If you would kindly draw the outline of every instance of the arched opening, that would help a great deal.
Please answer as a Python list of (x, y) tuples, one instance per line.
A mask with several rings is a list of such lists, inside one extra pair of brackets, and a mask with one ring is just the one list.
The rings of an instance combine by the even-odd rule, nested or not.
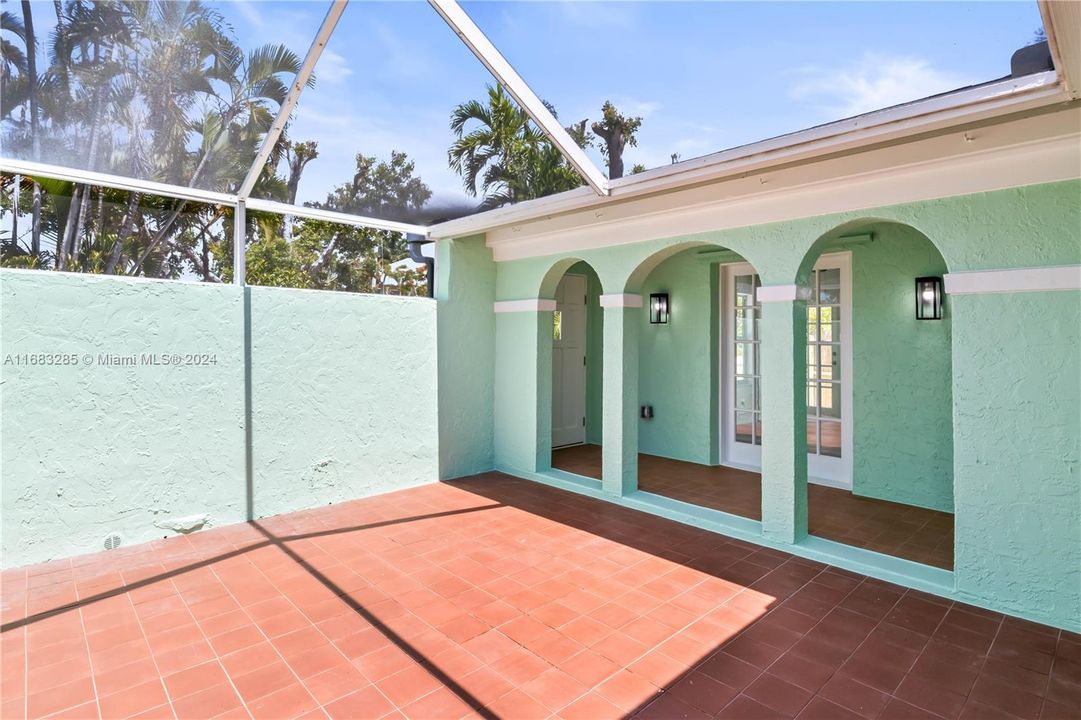
[(640, 291), (646, 303), (654, 295), (668, 296), (669, 314), (668, 323), (653, 323), (645, 312), (639, 338), (639, 403), (649, 410), (639, 424), (639, 489), (752, 520), (761, 520), (760, 455), (763, 430), (761, 419), (761, 384), (758, 359), (760, 306), (757, 301), (758, 271), (739, 253), (715, 246), (686, 248), (658, 262), (643, 280)]
[(602, 390), (603, 356), (603, 314), (600, 302), (602, 291), (601, 283), (595, 270), (585, 261), (563, 261), (550, 271), (542, 284), (541, 296), (555, 300), (555, 307), (551, 314), (551, 329), (545, 334), (551, 345), (551, 467), (597, 480), (601, 479)]
[[(622, 351), (636, 354), (635, 396), (628, 400), (635, 424), (630, 426), (637, 449), (637, 489), (752, 520), (761, 519), (761, 491), (757, 463), (747, 463), (738, 451), (745, 445), (760, 450), (762, 431), (757, 358), (757, 336), (756, 271), (741, 254), (730, 249), (697, 241), (666, 248), (644, 260), (630, 275), (623, 292), (641, 297), (642, 308), (633, 310), (634, 330)], [(589, 468), (563, 462), (556, 451), (554, 466), (583, 474), (600, 467), (601, 448), (592, 443), (575, 451), (579, 458), (589, 454)]]
[(800, 265), (799, 284), (809, 290), (806, 327), (797, 331), (797, 345), (806, 347), (805, 393), (807, 410), (808, 534), (945, 569), (953, 568), (952, 352), (949, 307), (944, 305), (940, 319), (920, 319), (917, 312), (917, 278), (941, 277), (948, 271), (944, 259), (931, 240), (911, 226), (885, 221), (867, 220), (839, 227), (816, 241)]

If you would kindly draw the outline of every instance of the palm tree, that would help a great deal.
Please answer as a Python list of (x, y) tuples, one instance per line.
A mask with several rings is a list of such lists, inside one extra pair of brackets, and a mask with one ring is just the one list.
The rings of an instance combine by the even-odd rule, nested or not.
[[(181, 185), (227, 191), (235, 189), (245, 175), (276, 116), (301, 63), (299, 57), (284, 45), (268, 45), (244, 53), (221, 14), (199, 0), (144, 1), (140, 0), (53, 0), (58, 24), (44, 47), (48, 62), (39, 63), (28, 0), (22, 0), (24, 20), (4, 11), (0, 39), (3, 96), (0, 100), (5, 151), (20, 157)], [(182, 265), (207, 279), (217, 279), (210, 252), (219, 253), (225, 219), (220, 208), (75, 184), (28, 184), (39, 179), (27, 177), (23, 186), (36, 188), (34, 207), (43, 212), (28, 255), (49, 256), (57, 267), (123, 274), (175, 273)], [(289, 184), (275, 172), (289, 141), (283, 134), (256, 185), (255, 195), (285, 200), (289, 195)], [(37, 241), (43, 231), (57, 250), (41, 251)], [(5, 241), (5, 263), (14, 251)], [(7, 187), (13, 187), (14, 177), (4, 176)]]
[(447, 154), (450, 165), (462, 178), (465, 190), (473, 196), (483, 194), (482, 208), (489, 208), (542, 196), (579, 186), (582, 181), (544, 134), (504, 90), (501, 85), (487, 87), (487, 104), (474, 100), (458, 105), (451, 115), (451, 128), (457, 137)]

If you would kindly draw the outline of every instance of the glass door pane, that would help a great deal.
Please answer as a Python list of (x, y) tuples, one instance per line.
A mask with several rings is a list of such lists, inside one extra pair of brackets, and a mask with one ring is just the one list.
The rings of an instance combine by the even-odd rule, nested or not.
[(813, 270), (813, 294), (808, 306), (807, 365), (808, 454), (841, 457), (841, 422), (842, 418), (840, 385), (841, 373), (841, 271), (837, 267)]
[(761, 415), (760, 382), (758, 355), (760, 305), (757, 298), (757, 288), (761, 286), (759, 276), (751, 273), (735, 275), (731, 284), (732, 288), (733, 368), (734, 377), (730, 418), (735, 428), (734, 442), (752, 445), (761, 445)]

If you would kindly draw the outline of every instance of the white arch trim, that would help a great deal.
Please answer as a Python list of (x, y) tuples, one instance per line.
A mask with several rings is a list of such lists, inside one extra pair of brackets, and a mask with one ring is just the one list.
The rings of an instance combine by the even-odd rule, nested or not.
[(497, 301), (494, 304), (494, 313), (500, 313), (529, 312), (548, 312), (556, 310), (556, 300), (552, 299), (527, 299), (523, 300)]
[(642, 296), (638, 294), (604, 294), (599, 297), (601, 307), (641, 308), (643, 304)]

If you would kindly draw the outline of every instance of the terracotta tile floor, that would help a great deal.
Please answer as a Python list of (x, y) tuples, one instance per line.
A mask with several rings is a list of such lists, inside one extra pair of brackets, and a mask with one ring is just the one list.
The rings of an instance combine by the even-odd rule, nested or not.
[[(848, 491), (811, 484), (808, 489), (808, 522), (810, 534), (843, 543), (946, 569), (953, 569), (954, 518), (952, 514), (855, 495)], [(639, 488), (659, 495), (757, 520), (761, 520), (761, 490), (759, 474), (718, 466), (708, 466), (639, 454)], [(592, 478), (600, 478), (601, 448), (595, 444), (553, 450), (552, 465), (559, 469)]]
[(25, 717), (534, 718), (845, 718), (1074, 718), (1081, 701), (1081, 637), (940, 599), (619, 507), (495, 473), (116, 550), (2, 573), (0, 715), (6, 720)]

